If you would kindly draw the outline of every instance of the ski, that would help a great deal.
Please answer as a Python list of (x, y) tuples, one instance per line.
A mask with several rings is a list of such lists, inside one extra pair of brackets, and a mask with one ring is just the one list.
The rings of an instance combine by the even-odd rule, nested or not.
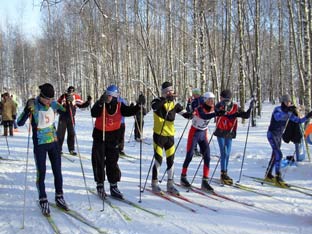
[[(51, 215), (49, 214), (46, 215), (44, 214), (40, 211), (41, 214), (45, 217), (48, 222), (50, 226), (53, 230), (54, 233), (59, 234), (61, 233), (57, 225)], [(41, 210), (40, 204), (39, 206), (39, 202), (38, 201), (38, 205)]]
[[(131, 217), (119, 207), (115, 205), (106, 197), (106, 199), (104, 199), (104, 202), (110, 206), (124, 221), (132, 221)], [(90, 193), (94, 194), (96, 196), (103, 201), (103, 199), (102, 199), (98, 196), (97, 192), (91, 189), (89, 189)]]
[(76, 161), (72, 158), (66, 155), (62, 154), (60, 155), (69, 161), (73, 163), (74, 162)]
[(287, 187), (282, 187), (274, 183), (266, 181), (262, 178), (250, 176), (244, 175), (245, 177), (253, 179), (253, 180), (262, 184), (266, 184), (274, 187), (285, 189), (297, 192), (304, 194), (308, 196), (312, 196), (312, 193), (309, 193), (301, 190), (297, 188), (290, 186), (292, 185), (286, 184), (289, 186)]
[[(231, 185), (224, 184), (227, 186), (233, 187), (238, 189), (253, 193), (264, 196), (268, 197), (272, 197), (272, 195), (265, 193), (262, 192), (257, 190), (258, 189), (249, 186), (243, 185), (239, 183), (235, 183)], [(219, 184), (221, 184), (221, 181), (218, 179), (214, 179), (213, 177), (212, 182)], [(222, 185), (224, 185), (223, 183)]]
[(129, 155), (125, 153), (119, 153), (119, 156), (123, 158), (128, 158), (135, 159), (139, 159), (134, 156)]
[(22, 161), (20, 160), (7, 158), (3, 158), (5, 157), (0, 156), (0, 160), (9, 161)]
[(150, 188), (146, 188), (144, 189), (150, 192), (155, 195), (160, 197), (177, 205), (194, 213), (198, 212), (194, 209), (174, 199), (165, 193), (161, 191), (160, 193), (154, 192)]
[(214, 196), (236, 203), (247, 206), (252, 207), (254, 207), (254, 204), (249, 203), (245, 202), (232, 198), (228, 197), (229, 196), (221, 195), (221, 194), (214, 191), (215, 192), (207, 192), (201, 189), (200, 187), (192, 186), (195, 189), (201, 191), (203, 191)]
[(64, 156), (66, 156), (70, 158), (72, 157), (75, 158), (80, 158), (81, 157), (83, 159), (89, 159), (92, 157), (90, 156), (84, 155), (77, 153), (77, 155), (73, 155), (69, 153), (65, 153), (63, 151), (61, 155)]
[(58, 227), (54, 221), (51, 215), (47, 216), (43, 215), (45, 217), (52, 228), (54, 232), (54, 233), (59, 234), (61, 233)]
[(167, 195), (172, 196), (176, 198), (180, 199), (186, 202), (196, 205), (200, 207), (205, 208), (212, 211), (217, 212), (218, 210), (207, 206), (200, 203), (194, 201), (180, 194), (178, 195), (179, 194), (175, 194), (168, 192), (166, 192)]
[(186, 189), (187, 193), (189, 191), (191, 191), (198, 194), (209, 198), (214, 200), (222, 202), (221, 201), (221, 200), (215, 197), (214, 197), (208, 193), (206, 193), (206, 192), (195, 189), (191, 186), (192, 187), (186, 187), (180, 184), (176, 183), (174, 184), (182, 188)]
[(102, 229), (95, 225), (90, 221), (83, 216), (78, 212), (74, 210), (70, 209), (71, 210), (65, 210), (57, 206), (55, 203), (49, 202), (50, 205), (55, 208), (61, 211), (75, 219), (88, 226), (92, 228), (100, 233), (107, 233), (107, 231), (103, 230)]
[(144, 211), (157, 217), (164, 217), (164, 215), (154, 212), (139, 205), (125, 198), (121, 199), (111, 196), (109, 197), (112, 198), (118, 201), (122, 202), (140, 210)]

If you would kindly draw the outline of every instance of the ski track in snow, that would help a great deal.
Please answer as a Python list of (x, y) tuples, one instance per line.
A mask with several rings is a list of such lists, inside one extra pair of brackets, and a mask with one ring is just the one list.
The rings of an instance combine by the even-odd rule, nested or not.
[[(135, 120), (130, 116), (126, 120), (125, 149), (126, 153), (136, 158), (120, 158), (119, 163), (122, 173), (121, 181), (118, 185), (126, 198), (149, 210), (164, 215), (164, 217), (158, 217), (118, 201), (111, 199), (112, 203), (117, 206), (133, 220), (129, 221), (124, 221), (118, 213), (105, 203), (102, 212), (103, 204), (101, 200), (86, 190), (81, 170), (80, 159), (76, 156), (73, 163), (62, 157), (62, 167), (65, 199), (70, 207), (78, 212), (98, 227), (110, 233), (124, 234), (163, 233), (173, 234), (177, 233), (242, 234), (288, 234), (311, 233), (312, 229), (312, 197), (293, 191), (262, 185), (243, 175), (240, 179), (240, 183), (257, 189), (261, 192), (272, 195), (272, 198), (233, 188), (212, 183), (216, 192), (237, 200), (253, 204), (253, 208), (218, 198), (214, 200), (191, 191), (178, 187), (180, 193), (192, 200), (218, 210), (214, 212), (189, 203), (177, 200), (198, 211), (194, 213), (145, 191), (141, 195), (141, 203), (139, 203), (140, 193), (138, 185), (144, 186), (153, 155), (153, 144), (142, 144), (142, 152), (140, 152), (140, 143), (134, 141), (131, 132)], [(7, 147), (6, 140), (2, 135), (0, 142), (0, 157), (15, 159), (16, 161), (0, 160), (0, 233), (12, 234), (21, 233), (53, 233), (52, 229), (45, 218), (41, 214), (37, 204), (36, 173), (33, 156), (33, 147), (31, 137), (29, 150), (27, 149), (28, 129), (25, 124), (13, 137), (7, 137), (9, 148)], [(266, 132), (274, 105), (264, 104), (262, 118), (257, 119), (257, 127), (250, 127), (242, 174), (259, 177), (263, 177), (268, 162), (271, 154), (271, 149), (266, 138)], [(95, 189), (91, 161), (92, 134), (93, 122), (89, 110), (78, 110), (76, 117), (76, 132), (87, 185), (90, 189)], [(235, 181), (239, 178), (245, 143), (248, 124), (248, 120), (243, 124), (239, 121), (237, 137), (233, 142), (229, 166), (229, 174)], [(298, 163), (298, 167), (288, 167), (283, 170), (284, 178), (287, 182), (312, 189), (312, 167), (306, 155), (306, 160)], [(51, 214), (61, 233), (97, 233), (97, 231), (56, 209), (51, 207)], [(186, 140), (191, 122), (183, 135), (175, 156), (175, 181), (179, 182), (180, 173), (186, 152)], [(46, 189), (49, 201), (54, 201), (54, 190), (53, 177), (49, 161), (47, 159)], [(152, 142), (153, 128), (153, 118), (151, 110), (145, 118), (144, 135), (147, 142)], [(217, 163), (219, 154), (217, 140), (213, 138), (210, 145), (211, 153), (211, 175)], [(188, 121), (177, 115), (176, 120), (176, 135), (175, 140), (177, 144)], [(194, 156), (188, 170), (188, 179), (191, 181), (201, 159)], [(29, 160), (26, 191), (25, 222), (22, 230), (26, 163), (27, 151)], [(295, 147), (292, 143), (288, 144), (282, 143), (283, 156), (292, 155)], [(202, 171), (202, 164), (194, 181), (195, 185), (200, 186)], [(164, 159), (159, 177), (161, 179), (167, 166)], [(214, 123), (210, 120), (209, 129), (209, 139), (214, 129)], [(162, 189), (166, 190), (166, 175), (160, 185)], [(217, 168), (214, 177), (218, 178), (221, 170)], [(109, 184), (105, 182), (106, 191), (109, 195)], [(140, 181), (140, 160), (142, 164), (142, 175)], [(62, 150), (67, 151), (66, 139)], [(150, 186), (151, 172), (146, 185)], [(88, 195), (92, 206), (89, 211)]]

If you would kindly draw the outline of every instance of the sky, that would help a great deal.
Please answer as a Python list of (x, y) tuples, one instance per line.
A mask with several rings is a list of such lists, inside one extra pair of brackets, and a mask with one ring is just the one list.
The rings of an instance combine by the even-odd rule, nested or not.
[[(164, 216), (158, 217), (115, 200), (108, 198), (119, 209), (114, 209), (105, 203), (104, 208), (101, 200), (95, 195), (87, 193), (83, 177), (88, 188), (95, 189), (91, 162), (90, 158), (92, 145), (92, 132), (94, 121), (91, 117), (89, 110), (77, 110), (76, 119), (76, 131), (77, 135), (76, 148), (82, 157), (81, 161), (77, 158), (66, 159), (62, 157), (62, 164), (64, 197), (70, 208), (77, 211), (92, 223), (111, 234), (175, 234), (179, 233), (190, 234), (301, 234), (312, 233), (312, 200), (310, 196), (294, 191), (263, 185), (243, 175), (263, 177), (271, 154), (271, 149), (266, 138), (266, 133), (274, 106), (264, 102), (262, 115), (257, 121), (257, 127), (250, 127), (247, 139), (248, 121), (243, 125), (239, 119), (237, 137), (233, 141), (228, 174), (233, 178), (234, 182), (238, 180), (242, 168), (240, 184), (250, 186), (266, 196), (213, 183), (211, 184), (217, 193), (254, 206), (248, 206), (215, 197), (210, 198), (179, 187), (180, 193), (189, 199), (216, 211), (180, 200), (184, 205), (193, 208), (194, 212), (161, 198), (145, 190), (141, 195), (141, 203), (139, 203), (139, 183), (143, 184), (147, 179), (147, 188), (150, 188), (151, 176), (148, 172), (153, 156), (153, 146), (149, 144), (142, 144), (142, 152), (139, 144), (133, 140), (133, 131), (134, 119), (130, 117), (126, 118), (125, 152), (133, 157), (128, 159), (120, 158), (119, 163), (122, 175), (118, 187), (125, 197), (138, 205)], [(17, 161), (0, 160), (0, 233), (11, 234), (31, 234), (53, 233), (52, 228), (41, 214), (37, 202), (38, 196), (35, 183), (36, 173), (33, 156), (33, 145), (30, 137), (30, 144), (28, 149), (28, 122), (15, 133), (13, 137), (5, 139), (2, 135), (4, 127), (0, 126), (0, 156)], [(312, 166), (307, 156), (303, 162), (297, 162), (297, 166), (283, 168), (282, 172), (285, 180), (289, 183), (307, 188), (306, 192), (312, 193)], [(177, 114), (175, 122), (176, 129), (175, 144), (181, 139), (175, 155), (175, 182), (179, 183), (180, 174), (186, 152), (186, 143), (188, 133), (191, 123)], [(82, 234), (97, 233), (97, 231), (51, 207), (51, 215), (61, 232), (65, 234)], [(147, 142), (151, 142), (153, 134), (153, 114), (151, 110), (145, 117), (144, 131), (143, 135)], [(49, 201), (54, 201), (53, 177), (49, 161), (47, 161), (46, 189)], [(216, 168), (219, 152), (217, 140), (213, 137), (210, 145), (211, 153), (211, 170)], [(202, 158), (194, 157), (188, 168), (188, 177), (191, 181)], [(283, 143), (281, 149), (285, 157), (294, 153), (294, 145)], [(200, 186), (202, 174), (202, 165), (192, 185)], [(159, 180), (163, 176), (166, 165), (165, 159), (160, 170)], [(214, 122), (210, 120), (208, 138), (214, 129)], [(166, 175), (159, 187), (166, 191)], [(217, 167), (214, 178), (219, 178), (221, 168)], [(109, 183), (105, 181), (106, 191), (109, 195)], [(26, 180), (25, 184), (26, 162), (29, 158)], [(68, 151), (65, 139), (63, 147), (64, 152)], [(243, 150), (247, 140), (245, 156)], [(142, 175), (140, 179), (140, 164)], [(81, 167), (83, 166), (84, 178)], [(125, 214), (131, 219), (126, 219)]]
[(8, 21), (11, 24), (21, 26), (22, 30), (25, 34), (29, 36), (36, 35), (40, 32), (40, 27), (39, 23), (40, 19), (40, 7), (39, 3), (42, 1), (38, 0), (0, 0), (0, 19), (1, 27), (5, 32), (5, 28)]

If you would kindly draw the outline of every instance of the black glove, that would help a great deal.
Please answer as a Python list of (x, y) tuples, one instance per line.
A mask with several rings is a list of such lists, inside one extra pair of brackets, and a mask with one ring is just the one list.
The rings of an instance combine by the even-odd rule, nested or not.
[(287, 108), (288, 112), (290, 112), (295, 113), (296, 111), (296, 106), (292, 105), (294, 106), (288, 106)]
[(87, 97), (87, 101), (89, 102), (93, 99), (92, 98), (89, 94)]
[(192, 119), (193, 118), (193, 114), (189, 112), (186, 112), (182, 114), (183, 117), (187, 119)]
[(174, 100), (174, 96), (169, 95), (169, 96), (166, 97), (167, 101), (173, 101)]
[(306, 118), (311, 118), (312, 116), (312, 111), (310, 111), (306, 116)]
[(13, 120), (17, 119), (16, 118), (16, 115), (12, 115)]
[(35, 108), (35, 99), (33, 98), (31, 99), (29, 99), (26, 104), (26, 108), (31, 112), (33, 112)]
[(74, 99), (72, 95), (70, 94), (66, 94), (66, 101), (69, 102), (73, 102)]
[(216, 116), (221, 116), (225, 115), (226, 111), (224, 110), (219, 110), (217, 111), (216, 109), (215, 114), (216, 112)]
[(108, 96), (105, 91), (101, 97), (100, 96), (99, 103), (102, 104), (103, 104), (107, 102), (108, 100)]

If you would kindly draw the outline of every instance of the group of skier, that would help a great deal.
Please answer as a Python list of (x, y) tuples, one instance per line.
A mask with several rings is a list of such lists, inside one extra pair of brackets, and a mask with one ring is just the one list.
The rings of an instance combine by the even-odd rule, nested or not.
[[(198, 144), (204, 161), (201, 188), (208, 192), (214, 192), (208, 180), (210, 168), (210, 150), (209, 146), (212, 136), (208, 139), (208, 126), (210, 119), (214, 119), (216, 125), (213, 135), (217, 137), (220, 153), (221, 174), (220, 179), (222, 183), (230, 185), (234, 182), (228, 174), (228, 166), (232, 145), (232, 141), (236, 136), (238, 122), (237, 118), (249, 118), (255, 104), (255, 99), (251, 100), (247, 111), (242, 110), (232, 99), (232, 92), (227, 89), (222, 91), (220, 95), (220, 101), (215, 104), (215, 95), (211, 92), (207, 92), (202, 95), (199, 89), (193, 89), (193, 98), (189, 102), (186, 109), (180, 104), (175, 101), (177, 96), (171, 83), (167, 81), (161, 84), (161, 96), (152, 100), (151, 105), (153, 112), (154, 125), (153, 132), (154, 164), (152, 168), (152, 179), (151, 183), (153, 192), (160, 193), (161, 189), (158, 183), (158, 176), (163, 158), (163, 150), (165, 151), (167, 168), (167, 191), (176, 195), (180, 194), (174, 184), (175, 126), (176, 113), (180, 115), (193, 122), (188, 135), (186, 155), (181, 172), (180, 182), (182, 186), (190, 187), (191, 183), (187, 180), (187, 170)], [(89, 106), (92, 99), (89, 95), (87, 101), (83, 102), (78, 94), (74, 94), (75, 89), (72, 85), (58, 100), (54, 100), (55, 91), (51, 84), (45, 83), (39, 87), (40, 93), (36, 98), (28, 100), (26, 105), (17, 122), (20, 127), (29, 119), (31, 123), (33, 134), (34, 153), (37, 170), (37, 184), (39, 195), (39, 202), (43, 215), (49, 215), (50, 211), (44, 182), (46, 170), (46, 154), (48, 154), (55, 179), (55, 200), (57, 205), (67, 211), (68, 207), (64, 199), (61, 166), (62, 147), (66, 127), (68, 131), (68, 147), (71, 154), (75, 155), (74, 143), (75, 131), (75, 109)], [(121, 130), (123, 117), (135, 116), (136, 121), (135, 140), (142, 141), (143, 117), (146, 113), (145, 104), (145, 98), (141, 93), (136, 104), (126, 105), (120, 98), (120, 93), (117, 85), (109, 85), (101, 96), (94, 104), (91, 109), (91, 115), (95, 120), (92, 135), (93, 139), (92, 152), (92, 167), (98, 195), (103, 199), (107, 196), (104, 188), (105, 174), (109, 183), (111, 196), (122, 199), (123, 195), (117, 185), (121, 178), (121, 172), (118, 164), (119, 154), (124, 150), (120, 146), (120, 139), (123, 134)], [(300, 123), (304, 122), (312, 116), (312, 112), (308, 113), (304, 118), (299, 118), (294, 115), (295, 107), (291, 104), (290, 95), (283, 95), (281, 99), (281, 106), (276, 107), (273, 112), (267, 136), (273, 152), (266, 174), (264, 178), (285, 187), (287, 184), (281, 179), (280, 166), (282, 155), (280, 148), (283, 131), (289, 121)], [(60, 116), (57, 130), (55, 124), (55, 115), (57, 111)], [(272, 175), (273, 165), (277, 176)]]

